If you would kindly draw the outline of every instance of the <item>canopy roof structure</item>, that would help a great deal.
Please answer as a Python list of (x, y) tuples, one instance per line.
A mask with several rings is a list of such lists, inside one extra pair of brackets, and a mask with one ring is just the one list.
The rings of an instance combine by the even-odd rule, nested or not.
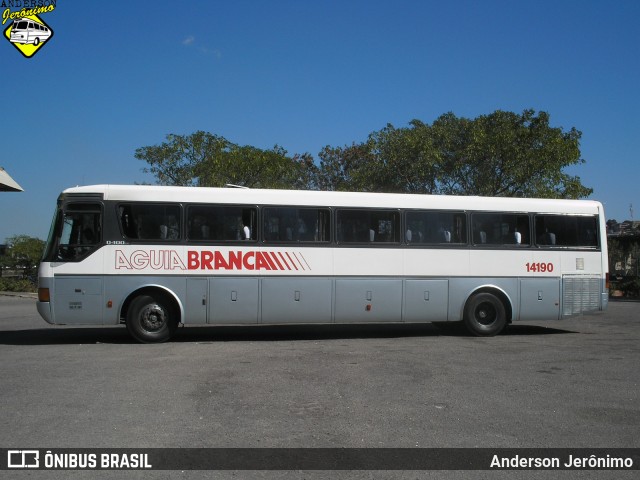
[(24, 191), (22, 187), (18, 183), (14, 181), (11, 177), (4, 169), (5, 168), (0, 167), (0, 191), (4, 191), (17, 192)]

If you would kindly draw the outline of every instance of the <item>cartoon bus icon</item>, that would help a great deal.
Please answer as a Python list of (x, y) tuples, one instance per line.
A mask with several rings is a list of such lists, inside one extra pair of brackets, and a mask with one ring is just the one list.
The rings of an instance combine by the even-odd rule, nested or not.
[(22, 18), (14, 20), (11, 31), (10, 42), (14, 43), (29, 44), (33, 44), (36, 46), (49, 39), (53, 32), (48, 27), (37, 21), (27, 18)]

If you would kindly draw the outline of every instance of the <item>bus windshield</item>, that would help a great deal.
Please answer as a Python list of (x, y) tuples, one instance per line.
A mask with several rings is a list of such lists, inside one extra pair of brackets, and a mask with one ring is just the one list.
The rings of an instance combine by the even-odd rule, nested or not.
[(13, 24), (13, 30), (26, 30), (28, 26), (28, 22), (24, 21), (21, 21)]
[(101, 206), (97, 204), (78, 204), (68, 204), (64, 210), (58, 210), (53, 223), (46, 251), (46, 259), (50, 261), (77, 261), (94, 251), (101, 241)]

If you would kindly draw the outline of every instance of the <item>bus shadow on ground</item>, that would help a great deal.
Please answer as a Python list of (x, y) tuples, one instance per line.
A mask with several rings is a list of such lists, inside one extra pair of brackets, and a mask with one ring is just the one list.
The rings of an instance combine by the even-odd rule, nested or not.
[[(565, 334), (576, 334), (580, 332), (557, 328), (537, 325), (515, 324), (510, 324), (497, 336), (533, 336)], [(460, 322), (441, 322), (434, 325), (440, 330), (440, 336), (456, 336), (474, 338), (481, 338), (470, 334), (464, 325)]]
[[(464, 326), (453, 322), (446, 323), (404, 324), (398, 324), (326, 325), (255, 326), (245, 327), (189, 327), (180, 329), (172, 341), (179, 342), (253, 341), (318, 340), (351, 339), (401, 338), (416, 337), (467, 337), (471, 339), (478, 338), (469, 334)], [(535, 326), (510, 326), (500, 336), (523, 335), (549, 335), (554, 334), (579, 333), (565, 330)]]
[[(307, 340), (364, 339), (422, 337), (465, 337), (471, 339), (481, 338), (470, 335), (463, 325), (453, 322), (439, 323), (411, 324), (308, 325), (246, 326), (191, 326), (179, 328), (171, 341), (173, 343), (190, 343), (242, 341), (284, 341)], [(88, 344), (136, 344), (123, 325), (112, 327), (96, 327), (52, 328), (0, 331), (0, 345), (55, 345)], [(566, 334), (579, 332), (534, 325), (511, 325), (498, 337), (519, 336), (533, 336)]]
[(136, 344), (135, 340), (129, 336), (125, 327), (113, 326), (115, 327), (92, 327), (64, 328), (53, 327), (37, 329), (13, 330), (4, 331), (0, 330), (0, 345), (20, 345), (29, 346), (52, 345), (106, 344)]

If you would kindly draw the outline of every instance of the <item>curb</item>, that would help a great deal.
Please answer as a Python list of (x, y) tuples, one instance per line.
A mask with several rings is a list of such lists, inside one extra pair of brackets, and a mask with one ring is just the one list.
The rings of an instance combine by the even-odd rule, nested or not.
[(18, 297), (23, 298), (30, 298), (35, 299), (39, 298), (37, 293), (23, 292), (8, 292), (0, 291), (0, 296)]

